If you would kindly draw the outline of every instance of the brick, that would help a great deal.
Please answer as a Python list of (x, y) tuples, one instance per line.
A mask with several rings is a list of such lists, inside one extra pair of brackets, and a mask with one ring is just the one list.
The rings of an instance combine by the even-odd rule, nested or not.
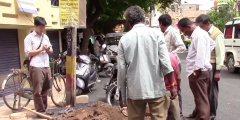
[(76, 101), (77, 105), (79, 103), (88, 103), (89, 102), (89, 98), (88, 95), (79, 95), (81, 96), (76, 96)]

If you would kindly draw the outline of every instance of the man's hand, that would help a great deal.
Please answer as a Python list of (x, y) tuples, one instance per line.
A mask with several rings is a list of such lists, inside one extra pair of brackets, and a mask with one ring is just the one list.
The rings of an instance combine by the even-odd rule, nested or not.
[(173, 86), (170, 87), (171, 97), (169, 98), (174, 99), (177, 97), (177, 93), (175, 87)]
[(216, 71), (215, 76), (214, 74), (214, 79), (215, 81), (219, 81), (220, 79), (220, 75), (221, 77), (220, 72), (221, 71)]
[(41, 51), (46, 50), (48, 49), (48, 46), (45, 44), (44, 44), (41, 49), (43, 50)]

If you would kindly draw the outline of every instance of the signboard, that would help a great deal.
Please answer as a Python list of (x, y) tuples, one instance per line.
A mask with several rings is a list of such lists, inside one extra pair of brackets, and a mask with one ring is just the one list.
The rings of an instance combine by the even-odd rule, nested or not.
[(85, 28), (86, 26), (86, 0), (59, 0), (60, 16), (60, 21), (62, 26), (68, 26), (70, 27), (77, 26), (81, 28)]
[(35, 2), (35, 0), (17, 0), (18, 6), (20, 11), (28, 13), (37, 14), (38, 14)]

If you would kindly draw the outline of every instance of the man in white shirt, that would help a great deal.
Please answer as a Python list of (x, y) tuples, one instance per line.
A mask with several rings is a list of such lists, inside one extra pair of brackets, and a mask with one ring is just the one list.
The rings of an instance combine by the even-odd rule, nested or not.
[(30, 58), (30, 75), (31, 81), (33, 88), (33, 93), (34, 105), (37, 112), (46, 112), (47, 106), (47, 98), (48, 92), (50, 88), (50, 84), (51, 74), (49, 66), (49, 54), (53, 54), (53, 50), (50, 42), (48, 36), (43, 33), (44, 30), (47, 23), (46, 22), (44, 18), (40, 17), (35, 17), (34, 20), (34, 31), (28, 35), (26, 37), (24, 41), (24, 49), (26, 56)]
[(191, 89), (194, 96), (195, 104), (196, 108), (196, 120), (209, 120), (210, 114), (210, 107), (208, 97), (209, 76), (209, 72), (212, 68), (211, 63), (210, 65), (211, 52), (214, 48), (215, 46), (215, 42), (209, 37), (208, 33), (199, 27), (198, 27), (191, 21), (187, 18), (184, 18), (179, 21), (178, 26), (181, 32), (182, 32), (186, 35), (191, 36), (192, 41), (190, 46), (189, 47), (187, 58), (186, 57), (187, 63), (186, 69), (187, 71), (187, 76), (189, 80), (189, 84)]
[[(185, 52), (186, 48), (184, 44), (182, 39), (181, 38), (180, 32), (179, 30), (172, 27), (172, 21), (171, 16), (167, 14), (164, 14), (160, 16), (159, 19), (158, 19), (161, 30), (164, 34), (165, 40), (167, 46), (168, 52), (170, 52), (177, 56), (180, 71), (181, 73), (181, 62), (178, 56), (178, 54), (183, 53)], [(182, 89), (178, 88), (178, 95), (180, 110), (181, 119), (184, 120), (184, 116), (182, 114), (182, 103), (181, 90)], [(179, 87), (180, 87), (181, 79), (178, 79), (177, 82)]]

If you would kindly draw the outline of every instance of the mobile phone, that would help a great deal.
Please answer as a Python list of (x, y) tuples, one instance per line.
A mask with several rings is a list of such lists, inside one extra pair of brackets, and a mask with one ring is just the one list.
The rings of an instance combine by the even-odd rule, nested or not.
[(52, 46), (51, 44), (48, 48), (52, 47)]

